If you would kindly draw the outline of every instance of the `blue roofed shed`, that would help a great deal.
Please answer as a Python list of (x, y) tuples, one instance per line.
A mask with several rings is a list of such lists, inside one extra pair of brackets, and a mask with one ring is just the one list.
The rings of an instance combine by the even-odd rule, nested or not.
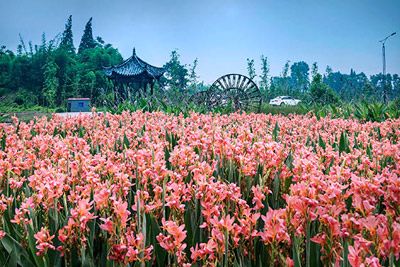
[(67, 100), (68, 102), (67, 107), (67, 111), (70, 112), (89, 112), (90, 110), (90, 98), (68, 98)]

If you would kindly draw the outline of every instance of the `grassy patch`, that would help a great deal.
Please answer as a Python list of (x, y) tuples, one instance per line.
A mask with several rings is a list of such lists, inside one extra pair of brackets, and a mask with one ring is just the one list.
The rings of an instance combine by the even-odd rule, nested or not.
[(306, 114), (309, 110), (310, 109), (303, 105), (290, 106), (286, 105), (280, 106), (273, 106), (267, 103), (263, 103), (261, 107), (261, 113), (272, 114), (280, 114), (284, 115), (293, 114)]

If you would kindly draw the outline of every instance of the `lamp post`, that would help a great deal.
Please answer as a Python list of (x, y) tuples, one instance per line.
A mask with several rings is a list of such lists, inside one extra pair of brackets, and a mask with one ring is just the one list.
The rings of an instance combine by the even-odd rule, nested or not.
[(386, 40), (397, 33), (395, 32), (393, 32), (393, 33), (389, 35), (383, 39), (378, 42), (381, 42), (382, 44), (382, 48), (383, 66), (383, 98), (385, 105), (387, 102), (387, 98), (388, 98), (387, 94), (386, 77), (386, 66), (385, 49), (385, 42), (388, 41)]

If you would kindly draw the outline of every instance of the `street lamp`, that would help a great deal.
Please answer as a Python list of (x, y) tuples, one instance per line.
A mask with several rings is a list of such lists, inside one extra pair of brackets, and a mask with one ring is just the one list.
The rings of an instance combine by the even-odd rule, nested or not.
[(385, 105), (387, 102), (387, 98), (388, 98), (387, 94), (386, 79), (386, 67), (385, 50), (385, 42), (388, 41), (386, 40), (397, 33), (395, 32), (393, 32), (393, 33), (389, 35), (383, 39), (378, 42), (380, 42), (382, 43), (382, 47), (383, 65), (383, 98)]

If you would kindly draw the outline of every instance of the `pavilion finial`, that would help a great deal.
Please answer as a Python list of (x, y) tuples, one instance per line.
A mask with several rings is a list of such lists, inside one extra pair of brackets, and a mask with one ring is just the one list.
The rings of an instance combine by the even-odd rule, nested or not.
[(136, 55), (135, 46), (133, 49), (133, 56), (135, 56)]

